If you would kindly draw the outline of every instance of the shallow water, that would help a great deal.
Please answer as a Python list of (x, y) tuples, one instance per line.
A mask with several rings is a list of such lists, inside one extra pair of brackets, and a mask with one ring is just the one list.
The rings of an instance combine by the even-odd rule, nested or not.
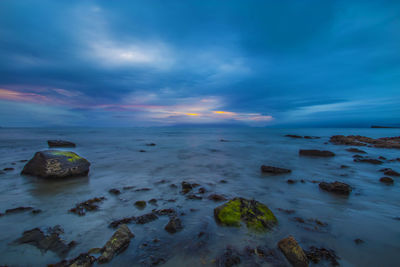
[[(325, 247), (335, 250), (340, 259), (341, 266), (398, 266), (400, 247), (400, 220), (393, 219), (400, 216), (400, 178), (396, 178), (393, 187), (379, 183), (379, 178), (383, 176), (379, 169), (387, 167), (400, 171), (400, 162), (387, 162), (381, 165), (353, 162), (352, 153), (346, 151), (347, 146), (325, 144), (333, 134), (358, 134), (376, 138), (400, 135), (399, 129), (273, 129), (251, 128), (157, 128), (105, 129), (94, 128), (44, 129), (23, 128), (15, 129), (1, 128), (0, 133), (0, 169), (13, 166), (15, 170), (0, 174), (0, 211), (21, 206), (30, 206), (42, 209), (42, 213), (35, 215), (27, 212), (0, 217), (0, 265), (19, 266), (41, 266), (60, 261), (56, 254), (49, 251), (44, 254), (31, 245), (16, 245), (11, 243), (25, 231), (37, 227), (45, 228), (60, 224), (66, 232), (62, 237), (68, 242), (74, 240), (79, 244), (68, 253), (68, 258), (72, 258), (94, 247), (102, 247), (115, 230), (107, 226), (112, 220), (130, 216), (138, 216), (149, 212), (153, 209), (174, 208), (180, 212), (184, 227), (182, 231), (172, 235), (163, 230), (169, 217), (162, 217), (146, 225), (128, 224), (135, 236), (128, 249), (110, 262), (109, 266), (139, 266), (149, 261), (150, 256), (161, 257), (167, 261), (164, 266), (214, 266), (213, 261), (229, 244), (241, 251), (244, 247), (261, 245), (275, 248), (278, 240), (292, 234), (305, 250), (310, 246)], [(245, 227), (231, 228), (218, 226), (213, 219), (213, 208), (221, 204), (208, 200), (187, 200), (178, 190), (170, 187), (171, 182), (179, 185), (183, 181), (198, 183), (207, 189), (205, 196), (211, 193), (222, 194), (229, 198), (238, 196), (255, 199), (269, 206), (278, 219), (279, 225), (265, 235), (249, 232)], [(77, 148), (69, 149), (88, 159), (92, 163), (89, 177), (68, 179), (63, 181), (51, 181), (19, 175), (24, 165), (19, 160), (30, 159), (36, 151), (47, 149), (47, 139), (64, 139), (77, 143)], [(340, 181), (350, 184), (354, 189), (348, 198), (324, 192), (311, 180), (326, 181)], [(106, 196), (98, 211), (90, 212), (81, 217), (68, 212), (75, 204), (97, 196)], [(300, 148), (329, 150), (337, 154), (332, 158), (315, 158), (299, 157), (298, 152)], [(292, 217), (314, 218), (329, 224), (320, 231), (311, 231), (302, 224), (294, 221)], [(400, 150), (362, 147), (372, 157), (384, 156), (389, 159), (400, 157)], [(292, 169), (292, 173), (278, 176), (262, 175), (259, 170), (262, 164)], [(149, 205), (143, 210), (136, 209), (133, 203), (138, 200), (148, 200), (158, 198), (158, 206)], [(316, 140), (286, 138), (285, 134), (321, 136)], [(199, 232), (206, 232), (202, 246), (197, 245)], [(115, 196), (108, 193), (111, 188), (121, 189), (122, 195)], [(299, 180), (304, 179), (307, 183), (286, 184), (287, 179)], [(292, 215), (281, 212), (278, 208), (296, 210)], [(357, 238), (364, 240), (364, 244), (356, 245), (353, 240)], [(136, 192), (139, 188), (150, 188), (150, 191)], [(123, 186), (136, 186), (130, 190), (122, 190)], [(349, 169), (339, 169), (342, 164), (349, 165)], [(150, 142), (157, 143), (155, 147), (145, 146)], [(219, 183), (221, 179), (227, 180), (226, 184)], [(160, 239), (158, 243), (151, 242), (155, 238)], [(167, 183), (156, 183), (166, 179)], [(220, 142), (221, 138), (230, 142)], [(177, 202), (167, 202), (173, 198)], [(140, 153), (141, 148), (148, 152)], [(191, 213), (190, 208), (198, 209)]]

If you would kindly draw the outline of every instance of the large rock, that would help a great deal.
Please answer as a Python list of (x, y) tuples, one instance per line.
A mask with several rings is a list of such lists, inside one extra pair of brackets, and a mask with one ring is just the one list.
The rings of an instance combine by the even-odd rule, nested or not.
[(76, 144), (72, 142), (68, 141), (60, 140), (48, 140), (47, 142), (49, 147), (51, 148), (52, 147), (76, 147)]
[(347, 195), (349, 195), (352, 190), (352, 188), (347, 184), (340, 182), (336, 181), (331, 183), (321, 182), (319, 185), (320, 188), (326, 191), (338, 194)]
[(292, 235), (288, 237), (283, 239), (278, 242), (278, 246), (290, 263), (295, 267), (307, 267), (308, 265), (308, 260), (306, 255), (303, 250)]
[(262, 165), (261, 168), (261, 172), (263, 173), (276, 174), (280, 174), (289, 173), (292, 171), (289, 169), (281, 168), (277, 167)]
[(130, 239), (134, 237), (134, 235), (124, 223), (123, 225), (119, 226), (119, 227), (109, 240), (102, 249), (102, 255), (98, 258), (98, 262), (101, 263), (105, 263), (111, 261), (114, 256), (122, 252), (128, 247), (130, 243)]
[(47, 150), (45, 151), (41, 151), (36, 153), (32, 159), (26, 164), (21, 173), (45, 178), (63, 178), (77, 176), (87, 176), (89, 172), (89, 168), (90, 164), (86, 159), (81, 157), (74, 152), (53, 150)]
[(258, 231), (264, 231), (269, 229), (273, 226), (277, 224), (278, 221), (270, 209), (265, 205), (257, 201), (253, 200), (249, 200), (242, 198), (234, 198), (226, 203), (214, 209), (214, 216), (217, 222), (222, 225), (227, 226), (234, 226), (238, 227), (241, 226), (241, 222), (244, 222), (248, 228)]
[(299, 152), (300, 155), (303, 156), (321, 157), (332, 157), (336, 155), (334, 153), (330, 151), (314, 150), (310, 150), (300, 149)]

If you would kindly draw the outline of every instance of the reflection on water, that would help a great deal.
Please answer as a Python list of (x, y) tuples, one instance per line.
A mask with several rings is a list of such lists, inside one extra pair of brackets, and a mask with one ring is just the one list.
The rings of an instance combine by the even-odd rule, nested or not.
[[(157, 257), (166, 260), (165, 266), (214, 266), (213, 260), (226, 246), (231, 245), (240, 250), (247, 246), (255, 247), (259, 245), (275, 248), (278, 241), (290, 234), (296, 237), (303, 247), (316, 246), (334, 249), (341, 258), (341, 266), (396, 266), (400, 249), (400, 220), (393, 219), (400, 216), (400, 178), (395, 178), (394, 186), (383, 185), (378, 181), (382, 174), (379, 169), (387, 167), (400, 171), (400, 162), (387, 162), (379, 166), (353, 162), (353, 154), (344, 150), (348, 147), (325, 144), (333, 134), (359, 134), (372, 137), (395, 136), (400, 135), (397, 129), (292, 129), (288, 130), (248, 128), (226, 129), (148, 128), (117, 129), (0, 129), (0, 168), (12, 167), (16, 170), (0, 174), (0, 211), (21, 206), (31, 206), (44, 211), (36, 216), (28, 212), (0, 217), (0, 264), (24, 266), (38, 266), (58, 262), (59, 258), (51, 252), (43, 253), (30, 245), (16, 245), (11, 242), (22, 235), (23, 231), (37, 227), (48, 227), (60, 224), (65, 230), (63, 238), (68, 241), (76, 240), (79, 244), (70, 252), (69, 257), (74, 257), (92, 248), (102, 246), (115, 231), (107, 226), (112, 220), (145, 214), (156, 208), (175, 208), (184, 224), (184, 230), (172, 235), (163, 230), (169, 218), (160, 216), (158, 220), (143, 225), (129, 224), (130, 229), (135, 235), (128, 249), (112, 260), (111, 266), (139, 266)], [(213, 219), (213, 208), (221, 204), (208, 200), (188, 200), (180, 192), (180, 188), (172, 188), (171, 184), (179, 185), (183, 181), (198, 183), (207, 190), (206, 196), (212, 193), (222, 194), (229, 198), (238, 196), (255, 199), (268, 205), (278, 218), (280, 224), (267, 234), (261, 235), (248, 232), (246, 228), (227, 228), (218, 226)], [(30, 159), (36, 151), (47, 149), (47, 139), (65, 139), (77, 143), (77, 148), (70, 149), (92, 162), (90, 174), (88, 178), (75, 178), (62, 181), (48, 181), (18, 174), (25, 164), (19, 160)], [(344, 181), (355, 188), (349, 197), (339, 196), (320, 191), (315, 181)], [(99, 210), (82, 217), (67, 212), (78, 203), (100, 195), (106, 197)], [(337, 155), (332, 158), (317, 158), (298, 157), (299, 148), (332, 150)], [(271, 176), (261, 174), (259, 167), (263, 164), (293, 169), (291, 174)], [(370, 157), (384, 156), (389, 159), (399, 157), (399, 150), (365, 148)], [(139, 200), (148, 200), (157, 198), (157, 205), (148, 204), (144, 210), (136, 209), (133, 203)], [(284, 134), (313, 135), (322, 138), (309, 140), (286, 138)], [(329, 225), (316, 230), (311, 229), (312, 219), (317, 219)], [(117, 196), (107, 193), (112, 187), (121, 190), (121, 194)], [(358, 237), (366, 242), (358, 245), (353, 242)], [(278, 209), (295, 210), (294, 214), (288, 214)], [(288, 178), (299, 182), (293, 184), (285, 183)], [(295, 217), (305, 218), (306, 223), (300, 223)], [(342, 164), (349, 165), (347, 169), (340, 169)], [(153, 141), (157, 146), (145, 146)], [(149, 191), (136, 190), (149, 187)], [(221, 138), (229, 142), (220, 142)]]

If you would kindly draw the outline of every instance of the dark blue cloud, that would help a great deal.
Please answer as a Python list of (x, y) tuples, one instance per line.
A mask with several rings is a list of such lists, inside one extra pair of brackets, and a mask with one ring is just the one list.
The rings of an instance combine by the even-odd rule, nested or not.
[[(4, 125), (51, 125), (61, 124), (72, 125), (155, 125), (193, 123), (233, 123), (255, 125), (299, 126), (306, 125), (368, 125), (372, 123), (399, 124), (400, 82), (400, 33), (400, 3), (396, 1), (187, 1), (62, 1), (2, 0), (0, 5), (0, 97), (3, 104), (0, 115)], [(31, 118), (22, 118), (27, 113)], [(10, 113), (13, 108), (19, 112)]]

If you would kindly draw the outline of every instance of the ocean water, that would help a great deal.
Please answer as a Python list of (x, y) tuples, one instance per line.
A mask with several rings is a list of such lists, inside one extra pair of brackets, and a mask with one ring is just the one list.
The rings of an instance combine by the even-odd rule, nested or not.
[[(67, 258), (72, 258), (95, 247), (102, 247), (115, 231), (107, 226), (111, 221), (125, 217), (142, 215), (156, 208), (174, 208), (179, 212), (184, 228), (181, 232), (169, 234), (164, 229), (169, 217), (162, 217), (145, 225), (127, 224), (135, 235), (126, 251), (115, 257), (108, 266), (141, 266), (160, 256), (166, 260), (165, 266), (215, 266), (214, 260), (229, 245), (239, 250), (247, 246), (254, 247), (259, 245), (276, 248), (277, 241), (292, 234), (305, 250), (312, 246), (333, 249), (340, 258), (340, 266), (398, 266), (400, 247), (400, 220), (394, 219), (400, 216), (400, 178), (396, 178), (393, 187), (379, 183), (379, 178), (383, 176), (379, 169), (387, 167), (400, 171), (400, 162), (386, 162), (380, 165), (353, 162), (352, 153), (346, 151), (347, 146), (339, 146), (328, 143), (329, 137), (336, 134), (357, 134), (373, 137), (400, 136), (399, 129), (275, 129), (251, 128), (137, 128), (121, 129), (79, 128), (52, 129), (38, 128), (0, 128), (0, 170), (9, 166), (16, 169), (0, 175), (0, 211), (21, 206), (30, 206), (42, 209), (42, 213), (36, 215), (26, 212), (0, 217), (0, 265), (19, 266), (42, 266), (62, 260), (51, 251), (44, 253), (31, 245), (16, 245), (13, 241), (21, 236), (24, 231), (37, 227), (46, 228), (60, 224), (65, 232), (62, 236), (67, 242), (74, 240), (78, 243), (69, 253)], [(205, 196), (214, 193), (222, 194), (229, 198), (238, 196), (257, 200), (269, 206), (280, 222), (272, 231), (262, 234), (250, 232), (245, 227), (237, 228), (223, 227), (216, 224), (212, 209), (221, 204), (207, 199), (189, 200), (179, 192), (181, 181), (197, 183), (208, 190)], [(18, 161), (31, 159), (35, 152), (48, 149), (47, 139), (65, 139), (76, 143), (78, 147), (69, 149), (88, 159), (91, 163), (89, 177), (52, 181), (19, 175), (25, 163)], [(341, 181), (349, 184), (354, 188), (350, 196), (344, 197), (321, 191), (314, 181)], [(67, 212), (78, 203), (100, 195), (106, 197), (99, 210), (80, 216)], [(332, 158), (314, 158), (300, 157), (297, 152), (300, 148), (329, 150), (337, 154)], [(363, 147), (370, 157), (384, 156), (389, 159), (400, 157), (400, 150)], [(263, 164), (292, 169), (290, 174), (271, 176), (261, 174), (259, 167)], [(318, 231), (312, 230), (312, 226), (295, 221), (294, 217), (319, 220), (329, 224)], [(132, 204), (138, 200), (149, 200), (153, 198), (158, 200), (157, 206), (149, 205), (143, 210), (138, 209)], [(285, 134), (311, 135), (322, 137), (314, 140), (286, 138)], [(107, 193), (110, 188), (120, 189), (122, 193), (118, 197)], [(299, 180), (304, 179), (306, 183), (287, 184), (287, 179)], [(294, 215), (281, 212), (278, 208), (295, 210)], [(358, 237), (366, 242), (357, 246), (353, 240)], [(150, 191), (135, 192), (141, 188), (150, 188)], [(347, 169), (340, 169), (341, 164), (349, 165)], [(126, 186), (135, 186), (130, 190), (122, 190)], [(179, 188), (170, 188), (171, 183), (177, 184)], [(157, 144), (151, 147), (145, 145), (152, 142)], [(205, 232), (204, 236), (199, 239), (199, 232)], [(228, 183), (219, 183), (222, 178)]]

